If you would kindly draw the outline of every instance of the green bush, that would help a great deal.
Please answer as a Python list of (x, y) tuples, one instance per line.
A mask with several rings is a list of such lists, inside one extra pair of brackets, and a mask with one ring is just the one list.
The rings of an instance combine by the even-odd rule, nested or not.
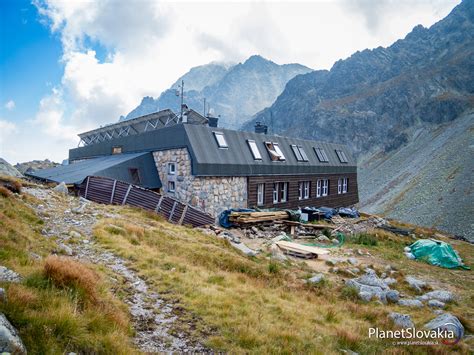
[(363, 234), (358, 234), (353, 237), (352, 238), (352, 242), (356, 244), (359, 244), (367, 246), (376, 246), (378, 243), (377, 239), (374, 235), (365, 233), (361, 233)]

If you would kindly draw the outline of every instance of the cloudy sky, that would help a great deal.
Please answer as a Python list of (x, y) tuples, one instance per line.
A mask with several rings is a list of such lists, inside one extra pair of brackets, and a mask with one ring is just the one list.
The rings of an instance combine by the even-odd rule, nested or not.
[(389, 45), (407, 34), (417, 23), (428, 27), (448, 14), (460, 0), (350, 0), (287, 2), (242, 1), (238, 2), (179, 2), (144, 0), (33, 0), (1, 0), (0, 5), (0, 156), (12, 163), (47, 158), (57, 161), (67, 158), (68, 150), (78, 144), (77, 133), (114, 121), (137, 106), (144, 95), (157, 96), (192, 67), (214, 61), (239, 62), (254, 54), (259, 54), (279, 64), (297, 62), (315, 69), (330, 69), (336, 60), (350, 56), (354, 51)]

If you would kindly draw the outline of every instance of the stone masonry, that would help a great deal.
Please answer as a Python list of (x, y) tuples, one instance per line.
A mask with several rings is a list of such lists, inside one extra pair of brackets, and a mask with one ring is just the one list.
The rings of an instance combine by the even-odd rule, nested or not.
[[(229, 208), (243, 208), (247, 207), (247, 177), (201, 177), (192, 175), (191, 170), (191, 160), (186, 148), (157, 151), (153, 153), (156, 166), (163, 186), (162, 188), (164, 193), (186, 203), (201, 209), (210, 214), (216, 217), (222, 211)], [(169, 163), (174, 163), (175, 169), (175, 174), (169, 173)], [(170, 186), (169, 181), (173, 181), (175, 186), (175, 192), (169, 191)]]

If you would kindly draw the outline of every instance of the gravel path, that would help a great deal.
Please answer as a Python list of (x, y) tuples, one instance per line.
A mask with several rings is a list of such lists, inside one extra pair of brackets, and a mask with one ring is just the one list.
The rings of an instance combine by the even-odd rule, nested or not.
[[(173, 331), (173, 326), (180, 321), (173, 305), (167, 302), (149, 288), (146, 282), (127, 266), (125, 260), (104, 249), (93, 241), (92, 227), (96, 224), (99, 213), (106, 217), (120, 217), (109, 214), (100, 206), (85, 200), (59, 194), (47, 189), (35, 188), (27, 188), (23, 190), (39, 199), (43, 203), (30, 205), (45, 222), (45, 227), (41, 233), (46, 237), (57, 237), (58, 249), (67, 255), (73, 256), (79, 260), (102, 265), (113, 271), (118, 276), (124, 280), (126, 295), (124, 301), (128, 304), (132, 322), (135, 332), (134, 342), (140, 350), (148, 353), (161, 352), (202, 352), (206, 350), (201, 344), (197, 344), (188, 338), (186, 334)], [(74, 243), (68, 242), (74, 239)]]

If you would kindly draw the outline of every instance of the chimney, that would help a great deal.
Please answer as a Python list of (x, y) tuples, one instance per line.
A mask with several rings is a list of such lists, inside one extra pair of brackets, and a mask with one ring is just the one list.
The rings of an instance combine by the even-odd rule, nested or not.
[(261, 124), (260, 122), (256, 122), (255, 127), (255, 133), (266, 134), (267, 134), (268, 130), (268, 126), (266, 125)]
[(206, 118), (208, 119), (208, 123), (209, 127), (218, 127), (218, 122), (219, 118), (218, 117), (214, 117), (209, 115)]

